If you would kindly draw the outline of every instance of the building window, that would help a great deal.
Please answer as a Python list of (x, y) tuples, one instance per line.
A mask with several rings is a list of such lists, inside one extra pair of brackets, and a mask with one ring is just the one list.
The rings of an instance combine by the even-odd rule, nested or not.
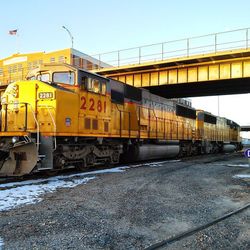
[(73, 65), (79, 67), (80, 65), (80, 57), (73, 55)]
[(38, 64), (38, 61), (33, 61), (33, 68), (36, 68)]
[(55, 58), (53, 57), (51, 57), (50, 60), (51, 63), (54, 63), (55, 62)]
[(58, 58), (58, 62), (63, 63), (65, 62), (65, 60), (64, 56), (59, 56)]
[(4, 69), (0, 68), (0, 75), (3, 75), (3, 70)]
[(12, 66), (9, 66), (8, 69), (8, 73), (12, 73)]
[(18, 64), (18, 71), (22, 71), (22, 64)]
[(86, 59), (87, 64), (86, 69), (88, 70), (92, 70), (93, 69), (93, 65), (92, 62), (91, 62), (87, 60)]
[(30, 62), (28, 62), (28, 70), (31, 70), (32, 68), (32, 63)]
[(42, 65), (43, 64), (43, 60), (39, 60), (39, 65)]
[(13, 73), (16, 73), (17, 71), (17, 65), (15, 65), (17, 64), (13, 65)]

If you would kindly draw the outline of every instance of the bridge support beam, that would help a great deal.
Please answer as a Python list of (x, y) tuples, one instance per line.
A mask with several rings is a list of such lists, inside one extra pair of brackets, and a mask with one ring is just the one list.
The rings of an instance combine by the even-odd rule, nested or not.
[[(126, 83), (137, 87), (141, 87), (158, 90), (155, 92), (169, 98), (167, 91), (176, 89), (174, 97), (215, 95), (224, 94), (250, 93), (250, 49), (227, 51), (211, 55), (200, 55), (187, 58), (182, 58), (137, 65), (131, 65), (115, 68), (109, 68), (96, 71), (96, 73), (101, 74)], [(177, 95), (177, 89), (181, 93)], [(184, 90), (186, 92), (181, 94)]]

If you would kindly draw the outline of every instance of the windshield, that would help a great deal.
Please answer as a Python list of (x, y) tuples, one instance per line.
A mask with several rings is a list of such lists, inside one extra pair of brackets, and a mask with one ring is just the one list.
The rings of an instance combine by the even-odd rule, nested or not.
[(66, 84), (73, 85), (74, 85), (74, 73), (72, 72), (55, 72), (53, 75), (53, 82)]
[(37, 76), (37, 80), (39, 80), (45, 82), (49, 82), (49, 75), (47, 72), (46, 74), (42, 74)]

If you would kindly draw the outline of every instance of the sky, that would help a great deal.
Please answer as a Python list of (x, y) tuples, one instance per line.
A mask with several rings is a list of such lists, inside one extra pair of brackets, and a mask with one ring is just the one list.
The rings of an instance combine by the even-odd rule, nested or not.
[[(103, 1), (99, 0), (92, 1), (78, 0), (22, 0), (1, 0), (0, 44), (0, 58), (4, 58), (17, 52), (26, 53), (41, 51), (51, 51), (71, 47), (71, 41), (67, 33), (62, 27), (64, 25), (69, 29), (74, 38), (74, 48), (89, 55), (150, 44), (225, 31), (250, 27), (249, 11), (250, 7), (250, 0), (231, 1), (225, 0), (211, 0), (207, 1), (193, 0), (186, 1), (154, 0), (126, 0), (122, 1), (108, 0)], [(250, 116), (246, 109), (250, 106), (250, 94), (239, 95), (219, 96), (219, 114), (233, 120), (241, 125), (250, 125)], [(194, 107), (206, 110), (217, 115), (218, 111), (218, 97), (192, 98)], [(9, 35), (8, 30), (18, 29), (18, 37)]]

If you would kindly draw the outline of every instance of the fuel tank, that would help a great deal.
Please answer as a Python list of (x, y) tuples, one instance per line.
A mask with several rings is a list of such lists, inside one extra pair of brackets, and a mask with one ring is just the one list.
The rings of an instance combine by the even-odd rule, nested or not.
[(236, 150), (236, 146), (232, 144), (224, 144), (222, 150), (224, 153), (231, 153), (235, 151)]
[(167, 158), (172, 158), (176, 157), (179, 153), (180, 149), (180, 146), (175, 144), (171, 145), (166, 145), (148, 144), (145, 144), (141, 145), (131, 145), (127, 151), (121, 157), (123, 162), (128, 162), (146, 160), (160, 159)]

